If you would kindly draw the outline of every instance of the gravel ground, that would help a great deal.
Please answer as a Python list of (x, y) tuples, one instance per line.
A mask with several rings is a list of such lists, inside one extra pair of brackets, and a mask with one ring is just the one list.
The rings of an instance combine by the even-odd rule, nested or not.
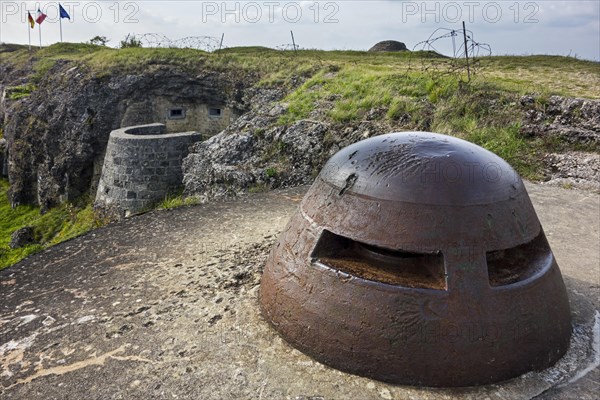
[(552, 153), (547, 155), (544, 160), (548, 174), (548, 180), (543, 184), (594, 191), (600, 194), (600, 154), (595, 153), (577, 152), (567, 152), (565, 153)]

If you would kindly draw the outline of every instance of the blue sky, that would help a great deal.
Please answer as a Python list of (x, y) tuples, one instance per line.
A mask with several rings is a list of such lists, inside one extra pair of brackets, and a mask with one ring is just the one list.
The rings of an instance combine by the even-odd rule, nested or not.
[[(304, 48), (366, 50), (378, 41), (392, 39), (404, 42), (409, 48), (426, 39), (437, 28), (459, 29), (461, 21), (465, 20), (468, 29), (472, 30), (476, 41), (489, 44), (494, 54), (547, 54), (570, 55), (600, 61), (600, 1), (417, 1), (201, 1), (149, 1), (67, 1), (61, 2), (71, 15), (71, 21), (63, 19), (63, 32), (65, 41), (84, 42), (97, 35), (105, 36), (110, 39), (109, 45), (115, 46), (128, 34), (160, 33), (172, 39), (177, 39), (189, 36), (225, 36), (224, 44), (228, 47), (258, 45), (273, 47), (291, 43), (290, 30), (293, 30), (297, 43)], [(40, 8), (49, 15), (42, 25), (42, 44), (47, 45), (59, 41), (59, 25), (57, 21), (57, 2), (12, 1), (0, 0), (0, 41), (26, 44), (28, 40), (27, 11)], [(452, 54), (452, 39), (437, 42), (437, 49), (447, 54)], [(33, 44), (39, 44), (38, 27), (30, 31)]]

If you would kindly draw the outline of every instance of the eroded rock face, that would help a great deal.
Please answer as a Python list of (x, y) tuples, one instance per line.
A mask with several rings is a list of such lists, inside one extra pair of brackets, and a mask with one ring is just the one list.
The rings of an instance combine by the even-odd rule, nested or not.
[[(237, 124), (218, 135), (195, 145), (192, 152), (184, 161), (183, 165), (185, 190), (188, 195), (196, 195), (205, 200), (232, 197), (249, 189), (262, 190), (271, 187), (295, 186), (310, 183), (314, 176), (314, 170), (320, 165), (323, 152), (323, 137), (328, 127), (326, 123), (302, 120), (288, 127), (274, 127), (261, 132), (261, 129), (236, 131)], [(265, 161), (274, 156), (278, 159), (270, 163)]]
[(252, 104), (252, 109), (221, 133), (204, 142), (195, 145), (183, 163), (185, 195), (197, 197), (204, 201), (233, 197), (248, 192), (310, 184), (328, 159), (340, 149), (365, 138), (395, 131), (413, 129), (404, 119), (390, 120), (385, 118), (386, 109), (373, 108), (359, 121), (332, 123), (327, 113), (335, 107), (336, 97), (319, 100), (309, 117), (290, 124), (281, 124), (278, 120), (288, 112), (288, 104), (281, 100), (286, 93), (279, 89), (253, 89), (247, 93), (247, 104)]
[(387, 122), (376, 120), (367, 120), (340, 125), (322, 121), (324, 117), (315, 115), (316, 119), (302, 119), (290, 125), (279, 125), (276, 120), (286, 109), (286, 104), (274, 103), (269, 107), (253, 111), (243, 116), (223, 132), (204, 142), (195, 145), (183, 164), (185, 192), (205, 200), (233, 197), (244, 192), (310, 184), (321, 169), (327, 159), (341, 149), (362, 139), (402, 129), (400, 125), (391, 125)]
[(251, 104), (252, 108), (221, 133), (204, 142), (195, 144), (183, 163), (185, 194), (205, 200), (210, 200), (234, 197), (241, 193), (310, 184), (321, 169), (327, 159), (341, 148), (365, 138), (401, 129), (401, 122), (396, 125), (385, 119), (385, 110), (375, 108), (365, 116), (364, 120), (344, 123), (329, 123), (327, 114), (334, 107), (336, 99), (322, 99), (307, 118), (288, 124), (282, 124), (278, 121), (288, 111), (288, 104), (282, 101), (286, 91), (278, 88), (252, 88), (246, 92), (245, 104)]
[(589, 190), (600, 191), (600, 157), (597, 152), (600, 145), (600, 100), (552, 96), (545, 102), (541, 102), (534, 95), (527, 95), (520, 98), (520, 103), (524, 110), (524, 118), (521, 133), (528, 136), (538, 137), (551, 141), (564, 142), (579, 146), (588, 151), (571, 151), (563, 153), (549, 153), (544, 158), (545, 171), (547, 183), (567, 187), (574, 187)]
[(547, 155), (544, 160), (546, 166), (548, 170), (549, 180), (545, 183), (553, 184), (565, 187), (572, 187), (600, 192), (600, 154), (583, 152), (569, 152), (565, 153), (552, 153)]
[[(289, 125), (278, 124), (279, 118), (287, 112), (287, 104), (281, 101), (284, 92), (254, 90), (248, 104), (253, 104), (253, 109), (241, 117), (225, 131), (205, 142), (196, 144), (183, 164), (185, 192), (205, 200), (231, 197), (249, 191), (309, 184), (321, 168), (326, 160), (342, 148), (365, 138), (396, 131), (430, 129), (426, 119), (421, 126), (413, 126), (408, 115), (393, 121), (385, 118), (386, 110), (379, 108), (371, 109), (361, 121), (332, 124), (327, 114), (334, 106), (336, 99), (320, 99), (308, 118)], [(555, 135), (569, 143), (593, 147), (598, 144), (600, 109), (598, 100), (551, 97), (545, 109), (541, 109), (535, 96), (523, 96), (520, 101), (524, 119), (522, 133), (526, 135)], [(571, 152), (563, 154), (549, 154), (545, 159), (547, 180), (556, 184), (596, 190), (598, 178), (598, 157), (596, 153), (582, 152)], [(427, 104), (431, 116), (435, 110), (434, 104)]]
[(5, 139), (4, 138), (0, 138), (0, 177), (5, 177), (8, 175), (7, 154), (7, 143)]
[[(3, 127), (8, 149), (8, 173), (11, 184), (10, 199), (13, 205), (26, 204), (39, 204), (43, 210), (63, 201), (74, 199), (89, 191), (95, 191), (109, 135), (112, 130), (120, 128), (129, 105), (142, 102), (149, 98), (161, 98), (168, 97), (183, 103), (211, 103), (226, 104), (233, 109), (242, 110), (243, 106), (240, 102), (244, 76), (233, 77), (215, 71), (187, 72), (172, 66), (161, 66), (149, 71), (133, 75), (120, 74), (97, 76), (84, 67), (67, 61), (58, 61), (30, 96), (17, 100), (4, 98), (0, 105), (0, 123)], [(145, 124), (155, 122), (156, 116), (148, 113), (127, 114), (127, 124)]]
[(544, 106), (538, 106), (535, 96), (523, 96), (520, 101), (525, 111), (525, 115), (521, 132), (526, 135), (537, 136), (553, 136), (571, 143), (575, 143), (596, 145), (600, 144), (600, 100), (577, 98), (570, 98), (552, 95)]

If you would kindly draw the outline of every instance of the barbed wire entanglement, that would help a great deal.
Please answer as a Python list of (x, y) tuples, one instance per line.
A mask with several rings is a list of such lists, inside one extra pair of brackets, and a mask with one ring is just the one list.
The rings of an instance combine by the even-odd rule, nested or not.
[[(478, 58), (484, 56), (489, 56), (493, 53), (490, 44), (476, 41), (474, 38), (474, 33), (470, 30), (443, 28), (436, 28), (427, 39), (417, 43), (413, 48), (413, 52), (418, 50), (432, 52), (441, 59), (433, 64), (430, 60), (426, 61), (420, 57), (422, 71), (429, 71), (436, 74), (458, 74), (463, 73), (467, 65), (464, 57), (468, 54), (470, 73), (474, 74), (478, 71), (479, 62)], [(452, 56), (444, 55), (439, 46), (445, 44), (447, 45), (450, 40), (452, 43)]]
[(126, 40), (134, 40), (141, 43), (142, 47), (153, 48), (185, 48), (201, 50), (211, 52), (221, 49), (225, 47), (222, 42), (222, 37), (202, 36), (190, 36), (173, 40), (163, 34), (157, 33), (147, 33), (145, 34), (129, 34)]
[[(209, 52), (212, 52), (228, 48), (223, 42), (223, 37), (203, 36), (190, 36), (178, 39), (171, 39), (165, 35), (160, 33), (146, 33), (144, 34), (128, 34), (124, 42), (131, 43), (139, 43), (141, 47), (150, 48), (185, 48), (201, 50)], [(286, 51), (296, 51), (302, 49), (298, 44), (290, 43), (275, 46), (275, 50)]]
[[(446, 39), (451, 39), (453, 47), (453, 58), (463, 58), (465, 55), (465, 48), (463, 39), (464, 31), (461, 29), (437, 28), (429, 37), (429, 38), (416, 44), (413, 48), (413, 50), (423, 50), (434, 51), (439, 54), (443, 53), (436, 48), (436, 43)], [(481, 43), (474, 40), (474, 35), (472, 31), (467, 29), (466, 33), (468, 53), (470, 57), (478, 57), (482, 55), (490, 56), (492, 52), (490, 44), (485, 43)], [(458, 38), (458, 48), (456, 42)]]
[(286, 51), (293, 51), (300, 50), (300, 46), (297, 44), (293, 44), (289, 43), (291, 44), (284, 44), (277, 46), (276, 47), (277, 50)]

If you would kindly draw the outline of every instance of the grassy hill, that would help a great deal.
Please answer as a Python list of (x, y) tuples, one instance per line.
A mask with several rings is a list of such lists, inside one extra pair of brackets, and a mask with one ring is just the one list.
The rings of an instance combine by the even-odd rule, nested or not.
[[(476, 143), (502, 156), (525, 177), (536, 180), (542, 176), (541, 158), (545, 153), (576, 150), (599, 151), (595, 146), (584, 146), (552, 138), (526, 137), (520, 134), (521, 118), (518, 101), (520, 96), (535, 93), (536, 108), (544, 109), (551, 95), (600, 99), (600, 63), (556, 56), (519, 56), (485, 57), (471, 61), (471, 80), (467, 79), (465, 61), (450, 59), (431, 52), (374, 53), (351, 51), (321, 51), (317, 50), (281, 51), (260, 47), (231, 48), (212, 53), (189, 49), (153, 49), (139, 48), (113, 49), (95, 45), (62, 43), (29, 52), (25, 46), (0, 46), (0, 83), (7, 87), (6, 95), (13, 100), (23, 99), (34, 93), (57, 63), (77, 66), (94, 78), (156, 70), (167, 66), (191, 72), (211, 69), (231, 74), (247, 74), (262, 87), (283, 87), (287, 89), (287, 111), (277, 122), (284, 125), (316, 115), (327, 122), (342, 126), (360, 122), (372, 110), (381, 110), (382, 120), (391, 126), (399, 126), (403, 129), (429, 130), (461, 137)], [(65, 204), (41, 216), (36, 207), (22, 206), (11, 210), (7, 198), (8, 184), (4, 180), (0, 186), (0, 268), (11, 264), (31, 253), (79, 234), (103, 223), (92, 211), (89, 200), (83, 199), (74, 204)], [(26, 225), (34, 225), (40, 244), (16, 250), (8, 249), (11, 231)]]

